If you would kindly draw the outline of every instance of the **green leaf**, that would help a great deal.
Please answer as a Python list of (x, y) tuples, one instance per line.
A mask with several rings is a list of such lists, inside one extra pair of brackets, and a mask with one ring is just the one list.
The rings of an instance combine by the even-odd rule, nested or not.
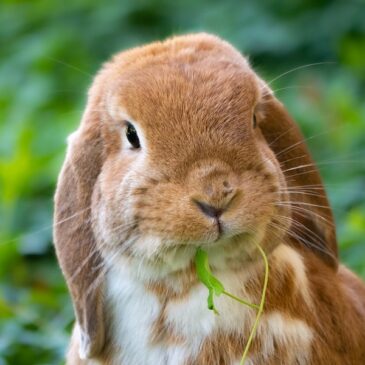
[(195, 258), (195, 263), (197, 275), (200, 281), (207, 287), (209, 292), (207, 300), (208, 305), (208, 309), (213, 310), (216, 315), (218, 312), (214, 305), (214, 295), (220, 296), (224, 291), (224, 287), (222, 283), (216, 278), (212, 274), (210, 269), (208, 260), (208, 256), (206, 252), (200, 248), (198, 248)]

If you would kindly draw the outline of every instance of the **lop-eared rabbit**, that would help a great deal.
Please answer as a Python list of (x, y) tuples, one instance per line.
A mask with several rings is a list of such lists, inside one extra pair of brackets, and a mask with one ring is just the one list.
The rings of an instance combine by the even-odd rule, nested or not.
[(80, 126), (70, 137), (66, 159), (59, 178), (55, 201), (55, 243), (58, 259), (69, 288), (75, 311), (76, 321), (67, 357), (67, 364), (150, 365), (238, 365), (256, 315), (255, 311), (223, 295), (215, 299), (219, 316), (208, 310), (206, 305), (207, 289), (197, 278), (194, 257), (199, 247), (207, 252), (212, 271), (224, 284), (227, 291), (255, 303), (260, 302), (264, 275), (264, 264), (257, 247), (261, 246), (268, 257), (270, 271), (264, 310), (246, 360), (245, 365), (365, 365), (365, 285), (346, 268), (339, 264), (334, 221), (321, 179), (298, 128), (266, 83), (254, 72), (245, 58), (225, 41), (209, 34), (192, 34), (173, 38), (116, 54), (98, 73), (89, 92), (88, 101)]

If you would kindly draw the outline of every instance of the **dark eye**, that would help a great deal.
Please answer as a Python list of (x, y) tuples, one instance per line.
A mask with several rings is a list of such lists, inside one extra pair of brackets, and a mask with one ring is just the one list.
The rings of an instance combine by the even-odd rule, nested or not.
[(140, 142), (135, 128), (131, 123), (127, 122), (126, 135), (127, 138), (132, 147), (136, 149), (140, 148)]
[(253, 128), (256, 128), (257, 124), (257, 119), (255, 113), (253, 116), (253, 122), (252, 120), (253, 126)]

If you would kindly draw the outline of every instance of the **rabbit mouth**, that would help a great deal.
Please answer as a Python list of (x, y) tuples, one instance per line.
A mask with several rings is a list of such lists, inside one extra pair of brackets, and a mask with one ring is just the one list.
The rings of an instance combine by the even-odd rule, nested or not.
[(183, 255), (187, 255), (189, 261), (193, 258), (196, 252), (199, 247), (215, 255), (222, 256), (229, 256), (232, 260), (235, 256), (241, 261), (252, 261), (252, 257), (251, 252), (254, 247), (253, 240), (261, 239), (251, 232), (241, 232), (232, 234), (223, 231), (214, 239), (189, 241), (171, 240), (166, 240), (157, 236), (146, 236), (133, 244), (128, 252), (124, 251), (128, 256), (133, 257), (138, 260), (139, 258), (155, 264), (171, 264), (172, 268), (174, 265), (174, 260), (179, 261)]
[(212, 266), (220, 270), (227, 270), (246, 267), (256, 261), (255, 246), (252, 241), (255, 238), (249, 233), (243, 232), (229, 237), (223, 236), (217, 240), (213, 241), (187, 242), (170, 241), (168, 242), (153, 236), (147, 237), (136, 243), (127, 251), (124, 250), (118, 254), (115, 252), (111, 253), (109, 262), (112, 262), (118, 266), (123, 265), (127, 262), (133, 267), (134, 274), (140, 279), (149, 281), (152, 275), (155, 280), (164, 280), (185, 273), (191, 269), (198, 247), (203, 248), (209, 255)]

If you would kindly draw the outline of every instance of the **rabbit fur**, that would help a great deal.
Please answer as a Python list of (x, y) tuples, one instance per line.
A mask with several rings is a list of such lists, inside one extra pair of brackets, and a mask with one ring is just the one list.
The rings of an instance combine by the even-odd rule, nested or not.
[[(324, 365), (365, 364), (365, 288), (363, 283), (338, 261), (335, 227), (331, 209), (319, 174), (296, 124), (265, 82), (253, 70), (246, 59), (228, 43), (212, 35), (202, 33), (175, 37), (119, 53), (101, 68), (90, 88), (87, 105), (79, 128), (69, 139), (67, 155), (59, 178), (55, 199), (55, 244), (57, 256), (68, 285), (74, 306), (76, 321), (67, 357), (67, 364), (150, 365), (205, 365), (238, 364), (257, 313), (225, 296), (216, 298), (219, 317), (206, 308), (207, 289), (196, 279), (194, 257), (198, 246), (207, 251), (213, 272), (224, 284), (227, 290), (254, 303), (260, 301), (264, 271), (263, 263), (254, 243), (259, 243), (269, 257), (270, 274), (265, 309), (245, 364)], [(127, 135), (132, 124), (141, 145), (136, 148), (132, 146)]]

